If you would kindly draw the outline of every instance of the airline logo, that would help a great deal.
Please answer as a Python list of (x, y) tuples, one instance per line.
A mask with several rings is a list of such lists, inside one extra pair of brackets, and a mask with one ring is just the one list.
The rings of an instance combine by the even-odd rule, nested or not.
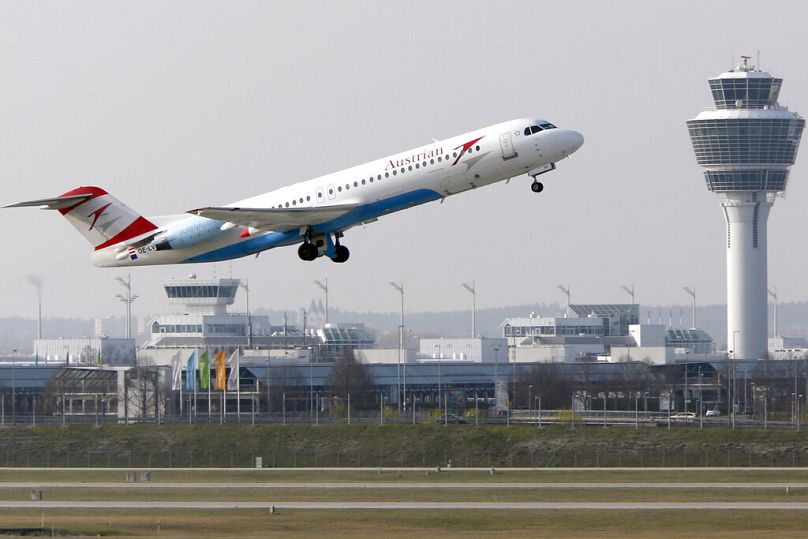
[(137, 250), (133, 247), (129, 247), (128, 250), (128, 254), (131, 260), (133, 260), (133, 261), (138, 259)]
[(103, 215), (106, 210), (112, 203), (108, 203), (96, 210), (85, 218), (90, 219), (92, 216), (92, 221), (89, 230), (92, 230), (95, 226), (99, 218)]
[(461, 150), (458, 154), (456, 159), (452, 164), (452, 166), (456, 165), (466, 152), (471, 148), (485, 136), (482, 136), (475, 139), (465, 143), (453, 149), (456, 150)]

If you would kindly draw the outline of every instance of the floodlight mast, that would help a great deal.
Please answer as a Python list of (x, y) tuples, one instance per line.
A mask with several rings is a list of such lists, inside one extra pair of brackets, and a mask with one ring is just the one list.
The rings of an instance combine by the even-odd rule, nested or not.
[(630, 287), (626, 286), (621, 287), (626, 293), (630, 295), (631, 299), (631, 304), (634, 305), (635, 303), (635, 288), (633, 283)]
[(567, 313), (569, 313), (570, 306), (571, 302), (571, 290), (570, 285), (564, 286), (559, 284), (557, 287), (559, 289), (566, 295), (567, 299)]
[(768, 295), (772, 297), (774, 301), (773, 318), (773, 335), (775, 339), (778, 337), (778, 303), (777, 290), (775, 286), (773, 289), (768, 289)]
[(474, 338), (477, 336), (476, 329), (476, 286), (475, 281), (472, 281), (470, 285), (466, 283), (461, 283), (461, 286), (472, 294), (472, 330), (471, 337)]
[(126, 304), (126, 330), (125, 334), (127, 339), (131, 339), (131, 305), (139, 296), (132, 294), (131, 281), (131, 272), (127, 275), (127, 279), (123, 279), (122, 277), (116, 277), (116, 279), (126, 290), (126, 296), (119, 294), (115, 295), (118, 299)]
[[(401, 370), (402, 354), (404, 334), (404, 283), (402, 280), (400, 283), (392, 282), (389, 283), (392, 287), (400, 293), (401, 301), (400, 321), (399, 330), (399, 346), (397, 372), (397, 398), (399, 411), (401, 408), (401, 402), (402, 398), (401, 387)], [(404, 394), (406, 397), (406, 375), (405, 373), (404, 384)]]
[(695, 288), (683, 287), (683, 290), (687, 292), (692, 298), (692, 328), (695, 329), (696, 327), (696, 295)]
[(329, 322), (329, 298), (328, 279), (326, 278), (323, 282), (316, 280), (312, 281), (325, 293), (325, 324), (327, 325)]

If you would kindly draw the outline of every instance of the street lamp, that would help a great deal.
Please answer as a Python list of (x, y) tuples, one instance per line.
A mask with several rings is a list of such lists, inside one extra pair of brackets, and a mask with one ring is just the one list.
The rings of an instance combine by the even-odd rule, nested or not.
[[(400, 293), (401, 303), (399, 334), (399, 346), (397, 372), (397, 399), (399, 412), (401, 409), (401, 367), (402, 357), (404, 326), (404, 284), (402, 280), (400, 283), (392, 282), (389, 283), (392, 287)], [(406, 395), (406, 377), (405, 379), (404, 391)]]
[(470, 285), (466, 283), (461, 283), (461, 286), (472, 294), (472, 331), (471, 336), (472, 338), (476, 337), (476, 288), (475, 281), (472, 281)]
[(696, 295), (695, 288), (683, 287), (683, 290), (687, 292), (692, 298), (692, 328), (696, 329)]
[(325, 293), (325, 324), (327, 325), (329, 322), (329, 305), (328, 298), (329, 294), (328, 285), (328, 281), (326, 277), (323, 282), (316, 280), (312, 281)]
[(126, 304), (126, 338), (131, 339), (131, 304), (139, 297), (132, 294), (131, 281), (131, 273), (129, 273), (126, 280), (120, 277), (116, 277), (116, 279), (126, 290), (126, 296), (119, 294), (115, 295), (118, 299)]
[(248, 281), (244, 283), (239, 283), (239, 286), (245, 290), (246, 294), (246, 307), (248, 322), (248, 337), (247, 342), (248, 348), (252, 348), (252, 333), (251, 314), (249, 301), (249, 297), (250, 291)]

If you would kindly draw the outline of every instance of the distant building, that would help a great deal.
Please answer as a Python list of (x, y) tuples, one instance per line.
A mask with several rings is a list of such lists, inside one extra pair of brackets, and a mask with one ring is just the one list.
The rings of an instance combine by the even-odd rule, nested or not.
[(135, 364), (136, 353), (135, 340), (122, 338), (83, 338), (51, 339), (35, 339), (33, 359), (36, 365), (90, 366), (102, 365), (109, 366), (123, 366)]

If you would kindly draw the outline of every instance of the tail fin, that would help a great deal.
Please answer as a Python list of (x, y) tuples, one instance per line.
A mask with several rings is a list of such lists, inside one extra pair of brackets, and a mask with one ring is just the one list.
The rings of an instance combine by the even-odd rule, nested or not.
[(38, 206), (44, 209), (57, 210), (98, 250), (141, 236), (158, 228), (152, 222), (138, 214), (99, 187), (86, 186), (77, 188), (54, 198), (37, 200), (13, 204), (5, 207), (23, 207)]

